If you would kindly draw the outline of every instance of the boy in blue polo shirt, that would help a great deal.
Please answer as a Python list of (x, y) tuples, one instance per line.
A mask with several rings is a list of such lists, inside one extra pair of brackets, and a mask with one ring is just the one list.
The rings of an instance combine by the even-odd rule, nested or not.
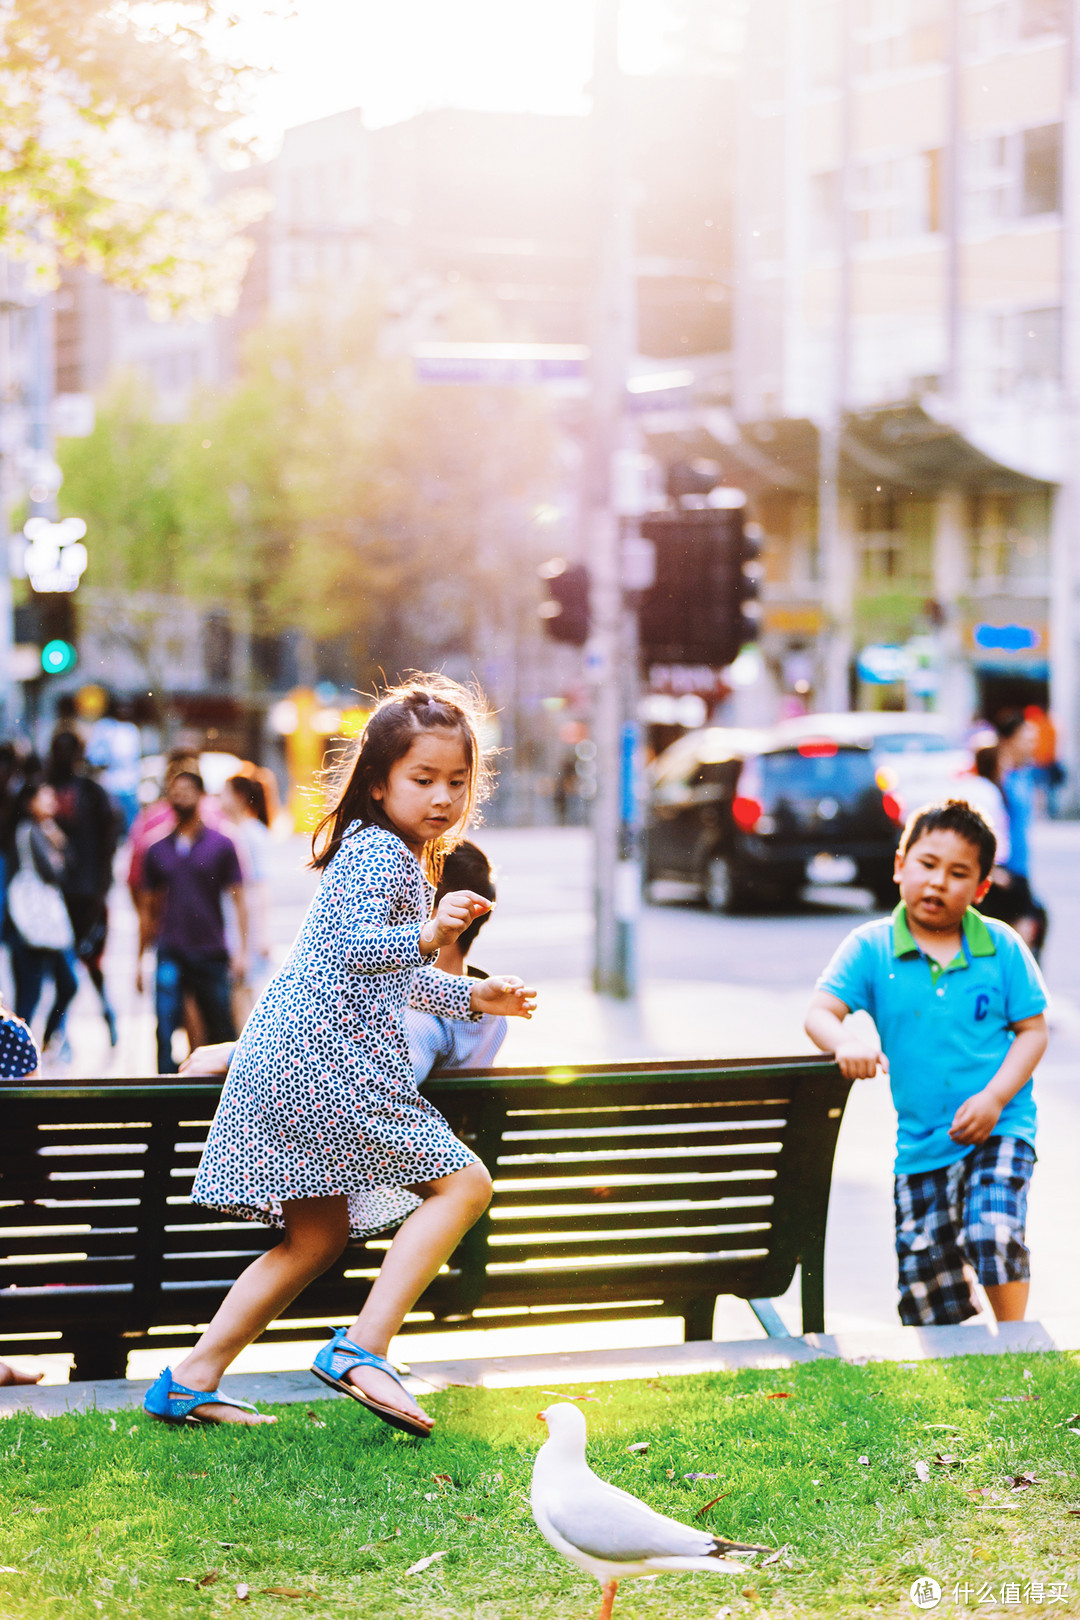
[[(1047, 1045), (1045, 986), (1028, 948), (1012, 929), (971, 909), (988, 892), (996, 842), (988, 824), (967, 802), (952, 800), (917, 811), (907, 823), (894, 865), (901, 901), (891, 916), (858, 927), (841, 945), (819, 980), (804, 1026), (818, 1047), (833, 1054), (849, 1079), (872, 1078), (879, 1068), (888, 1073), (898, 1120), (895, 1203), (901, 1320), (906, 1324), (958, 1323), (979, 1312), (969, 1283), (972, 1271), (984, 1288), (998, 1321), (1024, 1319), (1030, 1275), (1025, 1235), (1027, 1190), (1035, 1160), (1035, 1112), (1031, 1076)], [(881, 1047), (844, 1027), (843, 1019), (859, 1008), (872, 1015)]]

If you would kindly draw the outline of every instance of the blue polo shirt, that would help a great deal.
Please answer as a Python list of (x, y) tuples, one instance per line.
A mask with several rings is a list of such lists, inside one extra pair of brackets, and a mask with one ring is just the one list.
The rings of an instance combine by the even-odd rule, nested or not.
[[(890, 1087), (898, 1118), (896, 1173), (916, 1173), (945, 1167), (967, 1156), (972, 1147), (954, 1142), (947, 1134), (957, 1108), (994, 1078), (1014, 1038), (1010, 1025), (1045, 1011), (1048, 997), (1038, 968), (1026, 945), (1012, 929), (969, 908), (962, 920), (963, 948), (944, 968), (923, 952), (911, 935), (902, 902), (891, 916), (858, 927), (844, 940), (818, 981), (818, 988), (835, 996), (851, 1010), (866, 1010), (875, 1021), (890, 1068)], [(1037, 1120), (1031, 1079), (1004, 1108), (993, 1134), (1016, 1136), (1034, 1146)]]

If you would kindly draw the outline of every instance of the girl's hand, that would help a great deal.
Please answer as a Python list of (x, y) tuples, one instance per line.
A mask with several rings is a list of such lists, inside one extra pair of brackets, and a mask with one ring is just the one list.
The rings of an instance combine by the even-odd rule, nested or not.
[(487, 978), (476, 983), (471, 993), (470, 1006), (472, 1011), (493, 1015), (516, 1016), (529, 1019), (536, 1007), (536, 991), (526, 987), (521, 979), (511, 976)]
[(478, 917), (492, 909), (491, 901), (471, 891), (463, 890), (449, 893), (442, 898), (434, 915), (420, 930), (420, 947), (425, 954), (431, 954), (456, 941), (462, 932)]
[(227, 1073), (236, 1042), (225, 1042), (217, 1044), (197, 1047), (179, 1066), (179, 1073), (195, 1077), (223, 1075)]

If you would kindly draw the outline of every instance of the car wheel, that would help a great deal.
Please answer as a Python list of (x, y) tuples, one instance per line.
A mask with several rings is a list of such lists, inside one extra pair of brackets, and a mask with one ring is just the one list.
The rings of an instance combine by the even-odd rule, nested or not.
[(706, 864), (703, 887), (706, 904), (710, 910), (719, 913), (734, 912), (745, 899), (745, 886), (738, 882), (731, 856), (724, 854), (714, 854)]

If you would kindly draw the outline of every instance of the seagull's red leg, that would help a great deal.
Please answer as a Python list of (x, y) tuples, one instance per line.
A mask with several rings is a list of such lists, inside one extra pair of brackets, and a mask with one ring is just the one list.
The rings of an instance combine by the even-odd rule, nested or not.
[(618, 1581), (613, 1578), (604, 1585), (602, 1590), (603, 1594), (601, 1608), (599, 1612), (598, 1620), (611, 1620), (613, 1606), (617, 1589)]

